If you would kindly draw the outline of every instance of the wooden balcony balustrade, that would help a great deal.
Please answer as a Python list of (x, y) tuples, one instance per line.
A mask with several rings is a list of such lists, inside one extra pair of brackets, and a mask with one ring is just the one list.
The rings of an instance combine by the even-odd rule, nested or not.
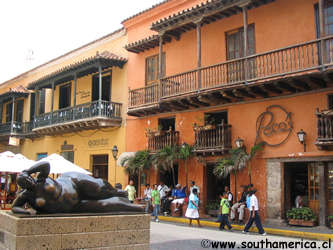
[[(189, 100), (196, 96), (215, 92), (213, 97), (220, 100), (230, 102), (238, 98), (249, 97), (254, 98), (280, 94), (285, 91), (294, 92), (305, 91), (326, 86), (322, 79), (317, 79), (321, 69), (328, 69), (333, 63), (333, 35), (323, 38), (267, 52), (253, 55), (208, 66), (175, 75), (162, 78), (159, 84), (138, 89), (130, 90), (129, 114), (139, 107), (143, 107), (153, 104), (171, 104), (175, 101), (174, 107), (182, 106), (194, 107), (202, 103), (198, 100), (192, 104), (188, 104)], [(290, 83), (286, 81), (294, 77), (308, 75), (310, 83), (303, 79)], [(229, 93), (233, 90), (236, 91), (240, 90), (238, 96), (234, 93)], [(321, 56), (321, 51), (325, 51), (324, 56)], [(273, 84), (262, 84), (266, 81)], [(226, 90), (229, 95), (224, 95)], [(301, 74), (306, 71), (308, 74)], [(258, 81), (259, 85), (254, 86)], [(316, 73), (317, 75), (310, 75)]]
[(177, 131), (161, 131), (160, 134), (153, 134), (147, 135), (148, 139), (148, 150), (152, 152), (155, 152), (162, 149), (167, 146), (174, 146), (179, 145), (179, 132)]
[(222, 124), (220, 125), (214, 126), (206, 128), (207, 127), (199, 127), (194, 129), (195, 133), (195, 138), (194, 151), (197, 153), (210, 153), (214, 152), (223, 154), (228, 152), (232, 148), (231, 135), (231, 125)]
[(317, 139), (315, 143), (316, 144), (318, 148), (322, 150), (327, 149), (328, 146), (333, 146), (333, 110), (328, 110), (319, 112), (319, 110), (316, 111), (317, 121)]
[(121, 110), (122, 104), (113, 102), (103, 101), (95, 101), (87, 103), (78, 105), (74, 107), (70, 107), (43, 114), (36, 117), (34, 121), (34, 127), (33, 131), (40, 133), (46, 133), (70, 131), (95, 128), (99, 127), (103, 127), (120, 126), (122, 118), (121, 117)]

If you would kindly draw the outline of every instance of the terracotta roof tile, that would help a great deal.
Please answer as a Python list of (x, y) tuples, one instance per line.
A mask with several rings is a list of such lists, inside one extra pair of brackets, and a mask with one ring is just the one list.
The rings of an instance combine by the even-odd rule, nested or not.
[(156, 7), (157, 7), (173, 0), (165, 0), (161, 2), (153, 5), (150, 7), (142, 11), (138, 12), (138, 13), (131, 16), (122, 21), (121, 23), (123, 23), (142, 14), (147, 12), (155, 8)]
[(13, 88), (10, 88), (9, 92), (16, 93), (29, 93), (28, 89), (24, 87), (21, 85), (18, 86)]

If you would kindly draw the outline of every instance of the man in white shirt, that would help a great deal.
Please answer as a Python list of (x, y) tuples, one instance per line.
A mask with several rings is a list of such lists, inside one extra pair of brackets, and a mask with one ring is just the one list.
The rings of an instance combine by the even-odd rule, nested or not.
[(168, 188), (169, 187), (165, 185), (163, 181), (161, 181), (160, 184), (157, 189), (160, 193), (161, 205), (161, 211), (163, 212), (165, 211), (166, 199), (165, 201), (167, 193), (171, 190)]
[(253, 222), (255, 222), (258, 229), (259, 233), (260, 234), (264, 236), (266, 235), (266, 233), (263, 228), (262, 225), (259, 214), (259, 209), (258, 200), (256, 196), (255, 195), (256, 191), (254, 188), (254, 190), (250, 192), (250, 206), (249, 208), (250, 212), (250, 216), (249, 220), (244, 229), (242, 232), (244, 233), (248, 233), (249, 228), (252, 226)]

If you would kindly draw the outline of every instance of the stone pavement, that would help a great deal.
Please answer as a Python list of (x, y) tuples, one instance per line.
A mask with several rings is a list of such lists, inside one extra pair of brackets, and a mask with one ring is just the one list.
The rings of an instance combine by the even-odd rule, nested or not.
[[(322, 226), (314, 227), (300, 227), (285, 225), (287, 226), (264, 225), (265, 231), (269, 234), (276, 235), (280, 235), (284, 236), (302, 238), (306, 239), (327, 240), (329, 239), (333, 240), (333, 230), (326, 227), (320, 227)], [(165, 221), (179, 223), (188, 224), (188, 219), (181, 217), (159, 216), (160, 221)], [(219, 227), (219, 223), (215, 222), (217, 218), (211, 218), (207, 219), (201, 219), (201, 224), (206, 227), (211, 227), (215, 228)], [(245, 225), (232, 224), (234, 230), (242, 231)], [(250, 231), (257, 232), (254, 222), (254, 225)]]
[(177, 250), (187, 250), (220, 249), (283, 249), (281, 245), (277, 244), (300, 244), (296, 247), (290, 248), (287, 249), (313, 249), (311, 248), (320, 249), (333, 249), (333, 241), (329, 242), (298, 239), (284, 236), (276, 236), (272, 235), (262, 236), (257, 233), (243, 234), (241, 232), (237, 231), (230, 232), (226, 230), (224, 231), (220, 231), (216, 228), (208, 227), (198, 228), (197, 226), (189, 227), (188, 225), (161, 221), (161, 223), (151, 222), (150, 245), (150, 250), (170, 250), (168, 249)]

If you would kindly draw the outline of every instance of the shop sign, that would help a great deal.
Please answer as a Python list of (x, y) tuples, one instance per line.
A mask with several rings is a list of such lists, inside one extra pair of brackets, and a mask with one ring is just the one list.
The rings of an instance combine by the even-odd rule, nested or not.
[(100, 138), (102, 139), (89, 140), (88, 142), (88, 146), (91, 147), (95, 147), (108, 146), (109, 144), (109, 139), (108, 139)]
[(266, 108), (266, 111), (259, 115), (257, 119), (256, 126), (256, 143), (263, 142), (268, 146), (278, 146), (282, 144), (287, 141), (290, 136), (293, 129), (293, 125), (291, 117), (291, 112), (286, 111), (284, 108), (278, 105), (273, 105)]
[(19, 146), (20, 144), (20, 139), (15, 137), (9, 137), (9, 145), (14, 146)]

